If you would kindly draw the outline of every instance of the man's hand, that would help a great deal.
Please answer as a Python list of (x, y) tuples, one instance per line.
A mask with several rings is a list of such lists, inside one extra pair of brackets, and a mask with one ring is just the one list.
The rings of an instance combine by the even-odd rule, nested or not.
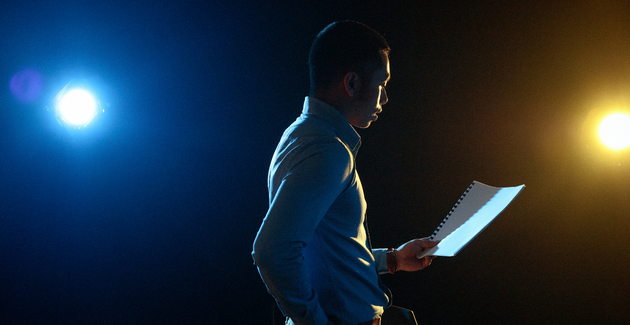
[(425, 256), (419, 259), (415, 256), (424, 249), (428, 249), (437, 245), (440, 241), (430, 241), (427, 236), (426, 238), (412, 240), (402, 245), (396, 249), (396, 258), (397, 270), (408, 271), (416, 271), (421, 270), (429, 266), (435, 256)]

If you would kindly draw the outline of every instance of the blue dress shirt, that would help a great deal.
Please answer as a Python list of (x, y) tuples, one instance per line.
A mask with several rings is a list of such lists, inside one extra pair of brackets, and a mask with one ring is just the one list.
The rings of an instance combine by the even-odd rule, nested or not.
[(361, 143), (360, 137), (353, 128), (335, 108), (318, 99), (307, 97), (301, 115), (284, 133), (273, 156), (268, 177), (269, 200), (270, 206), (255, 240), (252, 255), (264, 282), (282, 310), (297, 325), (325, 325), (329, 319), (339, 324), (356, 324), (370, 320), (381, 315), (390, 300), (379, 284), (378, 274), (387, 272), (386, 253), (384, 249), (369, 250), (364, 225), (367, 206), (360, 180), (356, 170), (355, 158)]

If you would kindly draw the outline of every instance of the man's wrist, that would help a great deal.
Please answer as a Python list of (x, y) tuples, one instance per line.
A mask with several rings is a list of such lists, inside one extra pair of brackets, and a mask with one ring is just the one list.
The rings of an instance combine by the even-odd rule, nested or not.
[(396, 250), (392, 248), (388, 248), (387, 251), (387, 267), (388, 271), (390, 274), (394, 274), (397, 270)]

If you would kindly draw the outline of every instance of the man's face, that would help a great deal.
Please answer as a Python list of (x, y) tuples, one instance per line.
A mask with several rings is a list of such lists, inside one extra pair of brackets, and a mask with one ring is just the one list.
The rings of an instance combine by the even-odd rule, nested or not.
[(372, 122), (378, 119), (378, 114), (382, 112), (382, 107), (388, 100), (386, 92), (386, 85), (390, 78), (389, 59), (386, 59), (386, 63), (385, 67), (376, 70), (370, 80), (366, 80), (362, 82), (356, 99), (352, 104), (350, 118), (349, 120), (350, 124), (356, 127), (365, 128), (369, 127)]

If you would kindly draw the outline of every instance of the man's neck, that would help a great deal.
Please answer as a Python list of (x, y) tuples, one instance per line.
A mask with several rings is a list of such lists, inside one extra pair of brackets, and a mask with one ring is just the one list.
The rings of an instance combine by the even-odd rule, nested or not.
[(341, 113), (342, 116), (348, 120), (347, 113), (349, 105), (348, 97), (340, 96), (339, 92), (332, 90), (323, 91), (312, 93), (308, 96), (322, 101), (331, 106)]

